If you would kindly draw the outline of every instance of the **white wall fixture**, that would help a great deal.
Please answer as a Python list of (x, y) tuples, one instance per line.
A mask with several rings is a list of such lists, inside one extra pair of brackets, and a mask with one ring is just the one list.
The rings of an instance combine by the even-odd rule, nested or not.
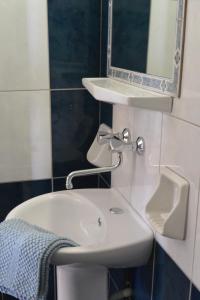
[(114, 104), (122, 104), (147, 109), (166, 112), (171, 112), (172, 110), (173, 99), (169, 96), (150, 91), (128, 84), (112, 79), (108, 78), (83, 78), (82, 82), (85, 87), (96, 100), (102, 101)]
[(162, 166), (161, 170), (160, 183), (156, 191), (146, 207), (146, 214), (150, 222), (155, 230), (162, 235), (170, 238), (183, 240), (185, 237), (185, 229), (187, 214), (187, 208), (189, 188), (189, 184), (186, 180), (169, 169)]
[[(108, 143), (103, 143), (99, 144), (98, 139), (98, 134), (97, 134), (88, 152), (87, 153), (87, 160), (94, 165), (100, 167), (108, 166), (112, 164), (112, 154), (110, 150), (109, 145)], [(108, 133), (112, 134), (112, 129), (105, 124), (101, 124), (98, 131), (102, 132), (108, 135), (110, 134)]]

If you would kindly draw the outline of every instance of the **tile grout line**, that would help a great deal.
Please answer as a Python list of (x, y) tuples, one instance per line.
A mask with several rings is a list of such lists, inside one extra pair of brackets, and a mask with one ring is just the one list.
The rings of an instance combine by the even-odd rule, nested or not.
[(51, 189), (53, 193), (54, 191), (54, 178), (52, 176), (51, 181)]
[(40, 89), (42, 88), (34, 89), (30, 89), (24, 90), (26, 89), (21, 89), (5, 90), (0, 90), (0, 94), (3, 93), (9, 93), (26, 92), (46, 92), (44, 91), (48, 92), (61, 91), (77, 91), (86, 90), (86, 88), (82, 87), (84, 88), (60, 88), (56, 89), (46, 88)]
[(54, 189), (53, 174), (53, 133), (52, 118), (52, 96), (50, 91), (49, 93), (49, 105), (50, 117), (49, 115), (50, 119), (50, 125), (49, 123), (50, 129), (50, 140), (51, 146), (50, 144), (51, 158), (51, 188), (53, 193)]
[(48, 54), (47, 52), (48, 60), (48, 75), (49, 87), (49, 91), (51, 88), (51, 81), (50, 70), (51, 72), (50, 67), (50, 49), (49, 34), (49, 17), (48, 2), (47, 0), (46, 9), (46, 18), (47, 34), (47, 45), (48, 49), (47, 50)]
[(57, 281), (57, 267), (55, 266), (53, 267), (54, 279), (54, 300), (57, 300), (58, 296)]
[(153, 255), (153, 262), (152, 277), (151, 292), (151, 300), (153, 300), (154, 285), (154, 281), (155, 269), (155, 265), (156, 251), (156, 240), (154, 240)]
[(190, 281), (190, 286), (189, 291), (188, 300), (191, 300), (192, 294), (192, 281)]
[(109, 271), (109, 281), (113, 283), (114, 286), (116, 291), (119, 291), (120, 289), (118, 285), (113, 277), (113, 275), (112, 277)]
[(160, 146), (159, 161), (159, 175), (160, 173), (161, 164), (162, 154), (162, 144), (163, 138), (164, 124), (164, 116), (162, 112), (161, 124), (160, 139)]
[(111, 186), (105, 179), (101, 174), (99, 176), (102, 181), (106, 184), (109, 189)]
[(178, 117), (168, 113), (163, 113), (163, 115), (165, 115), (174, 119), (184, 122), (199, 128), (200, 127), (200, 123), (199, 126), (197, 123), (193, 123), (193, 122), (187, 120), (180, 117)]
[(2, 184), (9, 184), (22, 183), (29, 182), (44, 181), (51, 180), (52, 178), (53, 177), (49, 177), (47, 178), (32, 179), (28, 179), (18, 180), (12, 181), (0, 182), (0, 186)]
[(102, 1), (104, 0), (101, 0), (100, 3), (100, 33), (99, 37), (100, 39), (100, 43), (99, 47), (100, 45), (99, 60), (99, 77), (101, 77), (102, 71), (102, 38), (103, 22), (102, 18), (103, 16), (103, 5)]
[(100, 188), (100, 176), (98, 176), (97, 179), (97, 187)]
[[(51, 84), (51, 77), (50, 58), (50, 51), (49, 32), (49, 17), (48, 4), (48, 0), (47, 3), (47, 16), (46, 14), (47, 20), (47, 36), (48, 54), (48, 59), (49, 67), (48, 65), (49, 89), (49, 100), (50, 124), (49, 123), (50, 129), (49, 127), (50, 133), (50, 138), (51, 146), (50, 144), (51, 152), (51, 191), (54, 192), (54, 187), (53, 168), (53, 137), (52, 114), (52, 103)], [(54, 276), (53, 280), (54, 290), (54, 294), (53, 296), (54, 300), (57, 300), (57, 290), (56, 271), (56, 267), (53, 268)]]
[(53, 177), (53, 179), (63, 179), (67, 177), (65, 176), (60, 176), (56, 177)]
[(196, 244), (196, 240), (198, 225), (198, 218), (200, 217), (199, 213), (200, 203), (200, 180), (199, 178), (198, 191), (198, 198), (197, 213), (196, 217), (195, 232), (195, 236), (193, 248), (193, 254), (192, 267), (192, 271), (190, 283), (190, 289), (189, 300), (191, 299), (192, 293), (192, 285), (194, 284), (193, 281), (194, 264), (195, 260), (195, 252)]
[[(101, 116), (101, 102), (99, 102), (99, 120), (98, 124), (99, 122), (99, 126), (100, 128)], [(100, 188), (100, 173), (97, 178), (97, 187)]]
[(51, 89), (52, 92), (57, 91), (76, 91), (85, 90), (87, 89), (83, 87), (81, 88), (56, 88), (58, 89), (54, 88), (56, 89)]

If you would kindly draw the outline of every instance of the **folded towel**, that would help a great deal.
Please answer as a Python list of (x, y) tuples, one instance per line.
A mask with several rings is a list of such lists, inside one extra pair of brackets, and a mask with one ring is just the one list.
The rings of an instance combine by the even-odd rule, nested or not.
[(63, 247), (77, 246), (77, 244), (70, 240), (58, 237), (58, 236), (52, 233), (18, 219), (11, 219), (0, 223), (0, 292), (8, 294), (17, 298), (20, 300), (43, 300), (46, 296), (48, 288), (49, 266), (52, 255), (59, 249)]

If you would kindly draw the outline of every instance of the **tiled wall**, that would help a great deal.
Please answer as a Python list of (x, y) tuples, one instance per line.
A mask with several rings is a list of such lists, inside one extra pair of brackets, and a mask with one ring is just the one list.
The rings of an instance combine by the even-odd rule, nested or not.
[[(95, 77), (105, 74), (106, 63), (107, 13), (107, 1), (93, 0), (50, 0), (46, 1), (34, 0), (6, 1), (0, 0), (0, 38), (1, 42), (0, 53), (0, 222), (4, 219), (7, 214), (13, 207), (30, 198), (41, 194), (65, 188), (65, 176), (72, 170), (91, 166), (86, 160), (86, 153), (95, 136), (100, 122), (111, 121), (112, 108), (95, 101), (82, 86), (81, 81), (82, 77)], [(97, 187), (100, 182), (103, 186), (104, 181), (95, 176), (74, 180), (75, 187)], [(49, 300), (54, 300), (53, 271), (51, 274)], [(2, 300), (7, 300), (12, 298), (4, 295)]]
[(119, 190), (146, 221), (145, 212), (145, 206), (155, 190), (159, 180), (159, 170), (160, 166), (165, 165), (174, 170), (189, 181), (190, 185), (190, 190), (186, 236), (185, 241), (179, 241), (166, 238), (156, 234), (156, 244), (153, 262), (153, 271), (149, 273), (148, 279), (143, 275), (140, 279), (141, 292), (144, 291), (141, 284), (146, 280), (153, 283), (153, 289), (147, 289), (144, 296), (137, 295), (134, 299), (141, 300), (145, 299), (160, 300), (186, 300), (190, 299), (195, 300), (200, 299), (200, 201), (199, 197), (200, 191), (200, 80), (200, 62), (199, 58), (200, 48), (200, 37), (198, 30), (200, 23), (200, 2), (195, 0), (188, 0), (187, 13), (186, 33), (184, 57), (181, 99), (175, 99), (172, 114), (163, 114), (159, 112), (142, 110), (118, 105), (114, 106), (113, 121), (115, 130), (121, 130), (127, 126), (131, 129), (134, 140), (139, 136), (144, 136), (146, 143), (146, 152), (144, 156), (140, 156), (126, 152), (123, 167), (119, 170), (113, 172), (112, 181), (112, 186)]

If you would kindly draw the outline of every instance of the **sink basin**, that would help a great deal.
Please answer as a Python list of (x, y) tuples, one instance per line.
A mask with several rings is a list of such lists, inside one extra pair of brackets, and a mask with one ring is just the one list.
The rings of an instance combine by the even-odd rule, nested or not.
[(153, 238), (153, 234), (151, 230), (141, 218), (118, 192), (113, 189), (85, 189), (81, 190), (63, 191), (43, 195), (31, 199), (18, 206), (9, 213), (6, 219), (19, 218), (57, 234), (72, 239), (81, 246), (74, 248), (62, 248), (52, 257), (52, 263), (56, 265), (64, 265), (78, 263), (101, 265), (108, 267), (124, 267), (139, 266), (146, 263), (151, 253)]

